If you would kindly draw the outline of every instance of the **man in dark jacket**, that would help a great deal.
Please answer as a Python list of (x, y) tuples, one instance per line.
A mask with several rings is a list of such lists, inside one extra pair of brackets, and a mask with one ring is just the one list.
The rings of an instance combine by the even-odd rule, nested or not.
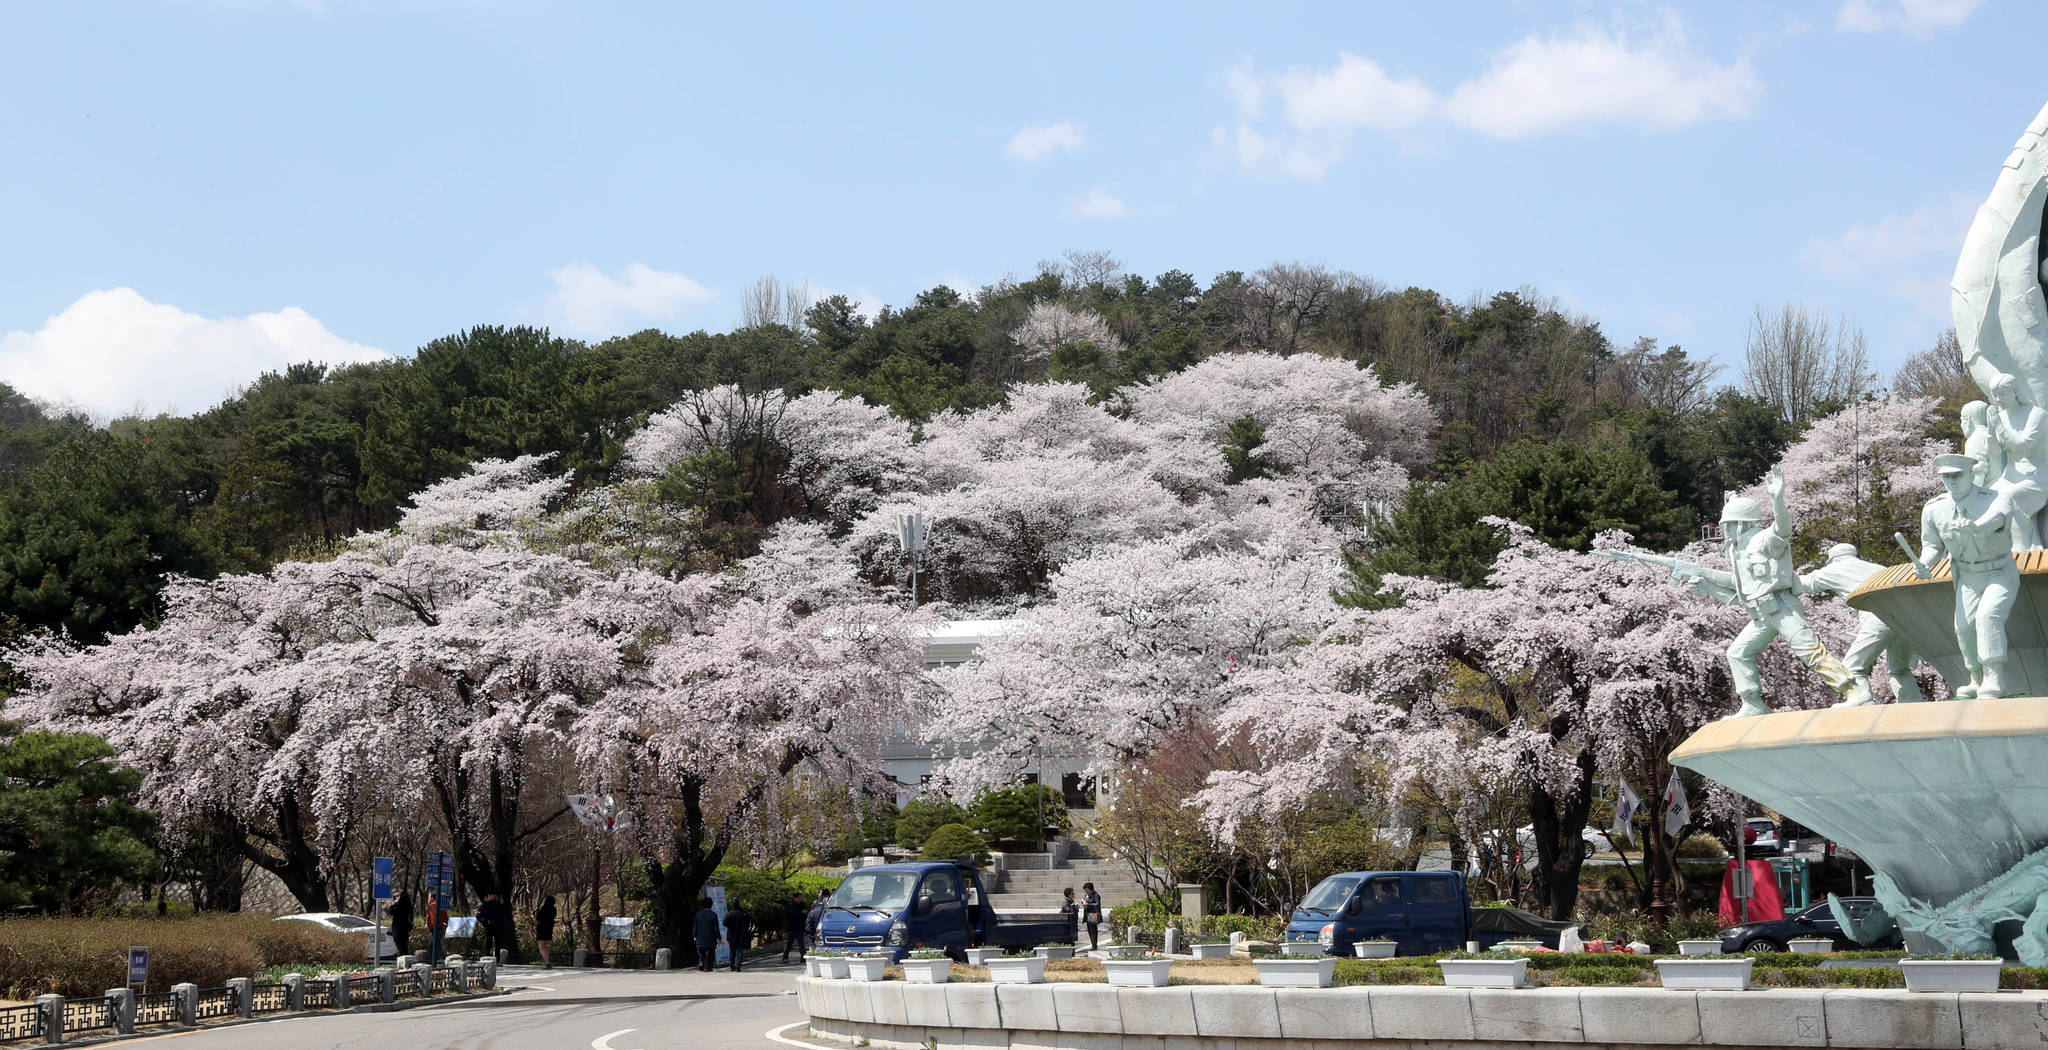
[(823, 919), (829, 907), (830, 890), (820, 890), (806, 917), (806, 929), (811, 946), (819, 946), (821, 942)]
[(513, 914), (509, 906), (502, 901), (496, 893), (489, 893), (477, 908), (476, 921), (479, 935), (485, 939), (488, 950), (494, 959), (501, 948), (507, 950), (506, 962), (516, 961), (516, 941), (513, 928)]
[(784, 922), (787, 937), (782, 955), (782, 962), (787, 963), (790, 950), (794, 947), (800, 961), (805, 957), (807, 945), (808, 910), (804, 896), (800, 893), (792, 896), (784, 905)]
[(395, 944), (396, 953), (401, 956), (409, 954), (409, 940), (414, 924), (414, 907), (408, 891), (401, 890), (390, 906), (388, 912), (390, 934)]
[(715, 967), (715, 953), (719, 940), (720, 920), (708, 898), (700, 900), (700, 908), (693, 920), (693, 935), (698, 957), (698, 970), (709, 972)]
[(724, 925), (731, 954), (731, 968), (735, 973), (741, 970), (743, 954), (746, 947), (750, 942), (752, 933), (751, 917), (742, 905), (736, 899), (729, 901)]

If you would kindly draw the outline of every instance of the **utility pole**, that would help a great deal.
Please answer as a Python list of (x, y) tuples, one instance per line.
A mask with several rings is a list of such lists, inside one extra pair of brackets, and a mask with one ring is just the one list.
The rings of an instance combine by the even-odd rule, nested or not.
[(910, 606), (913, 613), (918, 607), (918, 577), (927, 543), (926, 521), (923, 513), (897, 514), (897, 526), (899, 542), (907, 562), (910, 579)]

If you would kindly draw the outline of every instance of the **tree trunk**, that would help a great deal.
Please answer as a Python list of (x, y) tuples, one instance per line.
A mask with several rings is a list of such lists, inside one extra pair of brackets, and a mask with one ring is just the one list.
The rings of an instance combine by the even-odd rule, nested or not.
[(332, 910), (326, 883), (321, 874), (320, 857), (309, 841), (308, 825), (301, 815), (297, 802), (288, 796), (278, 805), (275, 834), (260, 833), (236, 838), (237, 846), (249, 860), (275, 875), (306, 912), (327, 912)]
[(1547, 911), (1551, 918), (1561, 920), (1569, 918), (1575, 908), (1581, 870), (1584, 863), (1583, 832), (1590, 809), (1595, 777), (1595, 758), (1589, 749), (1581, 751), (1576, 760), (1579, 777), (1578, 789), (1569, 797), (1561, 800), (1542, 788), (1532, 789), (1528, 807), (1538, 856), (1532, 887), (1538, 906)]

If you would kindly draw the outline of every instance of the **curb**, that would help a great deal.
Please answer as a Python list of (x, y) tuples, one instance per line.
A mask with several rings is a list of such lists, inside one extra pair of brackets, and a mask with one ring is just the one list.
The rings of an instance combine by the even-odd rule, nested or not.
[(58, 1050), (62, 1048), (106, 1045), (137, 1040), (212, 1031), (282, 1020), (326, 1015), (384, 1013), (434, 1006), (468, 1005), (475, 1001), (512, 994), (509, 989), (494, 989), (432, 999), (403, 1000), (388, 1004), (378, 1003), (354, 1007), (346, 1011), (315, 1011), (279, 1012), (257, 1017), (228, 1019), (206, 1024), (155, 1029), (144, 1032), (67, 1039), (62, 1043), (25, 1044), (18, 1050)]
[[(582, 1005), (605, 1003), (640, 1003), (728, 999), (737, 998), (777, 998), (794, 997), (796, 993), (790, 990), (771, 992), (747, 992), (716, 994), (706, 993), (683, 993), (665, 994), (566, 996), (530, 999), (509, 999), (502, 1001), (465, 1001), (449, 1000), (430, 1005), (442, 1005), (458, 1009), (514, 1008), (531, 1006)], [(501, 994), (514, 994), (508, 991)]]

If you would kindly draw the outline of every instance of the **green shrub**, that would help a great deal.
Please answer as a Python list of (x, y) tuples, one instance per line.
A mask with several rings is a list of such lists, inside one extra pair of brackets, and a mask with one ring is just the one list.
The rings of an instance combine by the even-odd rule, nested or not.
[(151, 948), (148, 991), (164, 991), (177, 982), (215, 988), (231, 978), (253, 976), (273, 965), (289, 963), (345, 966), (364, 959), (364, 940), (301, 922), (276, 922), (269, 916), (213, 914), (191, 918), (14, 919), (0, 922), (0, 995), (24, 1000), (39, 994), (91, 996), (125, 983), (126, 948), (134, 944)]
[[(723, 882), (729, 901), (737, 901), (749, 912), (753, 928), (765, 936), (784, 933), (785, 904), (801, 894), (807, 907), (821, 889), (835, 889), (844, 876), (827, 876), (804, 872), (787, 872), (734, 865), (722, 865), (714, 875)], [(641, 928), (651, 928), (651, 924), (641, 924)]]
[(1134, 925), (1149, 933), (1158, 933), (1170, 926), (1181, 924), (1176, 911), (1158, 897), (1109, 908), (1106, 923), (1115, 930), (1122, 930)]
[(987, 841), (1039, 842), (1045, 839), (1049, 831), (1065, 830), (1070, 824), (1062, 792), (1050, 786), (1025, 784), (982, 792), (976, 799), (971, 810), (972, 828)]
[(1195, 932), (1204, 937), (1215, 939), (1227, 938), (1232, 933), (1243, 932), (1247, 938), (1258, 940), (1279, 940), (1284, 927), (1286, 918), (1277, 915), (1261, 916), (1238, 914), (1204, 916)]
[(906, 849), (919, 849), (934, 830), (949, 824), (967, 824), (970, 818), (966, 811), (949, 800), (942, 798), (918, 798), (906, 803), (896, 815), (894, 828), (895, 842)]
[(1677, 855), (1682, 858), (1722, 857), (1727, 853), (1727, 849), (1721, 842), (1709, 835), (1696, 834), (1687, 837), (1677, 847)]
[(926, 838), (922, 856), (926, 859), (966, 859), (978, 866), (988, 862), (988, 847), (981, 837), (965, 825), (957, 824), (947, 824), (936, 829)]

